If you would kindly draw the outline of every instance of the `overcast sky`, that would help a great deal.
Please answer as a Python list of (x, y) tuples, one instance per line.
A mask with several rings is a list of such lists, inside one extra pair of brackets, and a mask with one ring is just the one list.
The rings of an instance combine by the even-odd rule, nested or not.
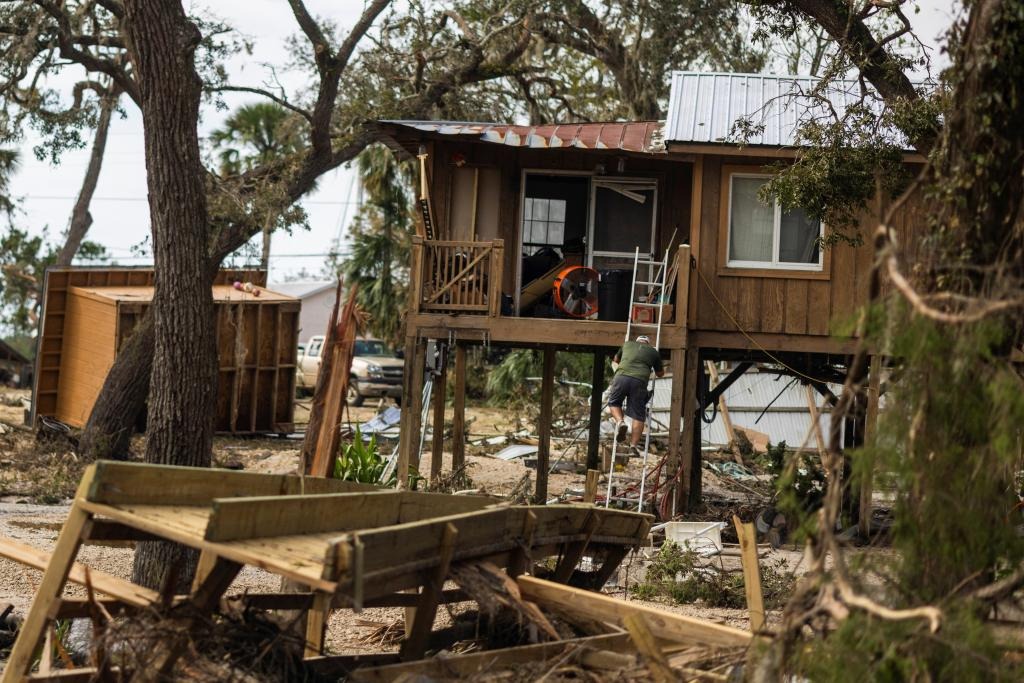
[[(91, 210), (94, 220), (88, 238), (105, 245), (119, 264), (140, 266), (150, 261), (133, 255), (131, 247), (145, 243), (149, 229), (141, 118), (131, 102), (123, 98), (128, 117), (112, 122), (103, 169)], [(303, 268), (316, 274), (335, 238), (344, 238), (357, 196), (353, 172), (343, 168), (324, 176), (315, 191), (302, 202), (308, 213), (311, 230), (287, 235), (277, 234), (272, 242), (271, 281), (295, 275)], [(64, 231), (88, 161), (89, 149), (65, 154), (58, 167), (36, 159), (31, 151), (36, 140), (29, 138), (23, 146), (20, 168), (12, 183), (13, 195), (23, 197), (21, 224), (36, 232), (48, 227), (51, 237), (56, 239)], [(254, 41), (254, 55), (234, 60), (228, 67), (235, 85), (263, 85), (269, 73), (262, 63), (281, 65), (289, 59), (284, 40), (295, 31), (295, 23), (285, 0), (222, 0), (194, 4), (212, 8), (219, 16)], [(923, 41), (933, 46), (949, 24), (954, 0), (920, 0), (920, 13), (911, 19)], [(350, 27), (362, 11), (362, 0), (307, 0), (307, 5), (315, 15), (331, 18), (339, 27)], [(205, 109), (199, 134), (206, 136), (221, 124), (227, 113)], [(279, 73), (280, 79), (289, 90), (303, 86), (302, 78), (295, 74)], [(235, 96), (227, 100), (232, 107), (255, 100), (255, 96)], [(932, 58), (942, 61), (936, 53)]]

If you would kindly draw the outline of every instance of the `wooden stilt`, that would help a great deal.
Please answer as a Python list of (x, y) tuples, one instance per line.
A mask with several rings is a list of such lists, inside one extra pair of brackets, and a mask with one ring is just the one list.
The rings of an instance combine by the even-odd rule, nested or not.
[(698, 415), (697, 383), (700, 370), (698, 348), (687, 348), (686, 353), (682, 386), (676, 390), (682, 392), (682, 417), (684, 425), (679, 451), (683, 473), (679, 481), (676, 510), (678, 514), (689, 510), (699, 502), (701, 481), (699, 469), (701, 461)]
[[(684, 349), (672, 349), (670, 356), (670, 372), (672, 377), (669, 419), (669, 453), (667, 473), (670, 481), (683, 465), (681, 457), (682, 418), (684, 399), (683, 401), (684, 392), (680, 389), (684, 383), (684, 374), (686, 353)], [(670, 494), (666, 490), (666, 495)]]
[(593, 355), (592, 386), (590, 402), (588, 445), (586, 465), (589, 470), (598, 470), (600, 466), (600, 425), (603, 403), (602, 399), (604, 388), (604, 370), (606, 351), (595, 351)]
[[(877, 433), (877, 428), (880, 393), (881, 367), (881, 357), (875, 354), (870, 360), (867, 396), (867, 407), (865, 423), (865, 442), (870, 445)], [(861, 538), (867, 541), (870, 537), (872, 513), (873, 471), (869, 468), (865, 468), (861, 476), (859, 496), (860, 500), (858, 522), (858, 532)]]
[(595, 503), (601, 471), (595, 469), (588, 469), (586, 476), (585, 488), (583, 502), (592, 504)]
[(323, 650), (324, 636), (331, 609), (332, 595), (325, 592), (319, 591), (314, 593), (313, 604), (307, 614), (306, 620), (305, 657), (311, 657), (319, 656)]
[(64, 585), (74, 563), (81, 542), (87, 534), (87, 526), (91, 515), (79, 507), (79, 502), (85, 500), (95, 473), (95, 465), (90, 465), (83, 475), (67, 518), (56, 541), (51, 559), (44, 573), (25, 619), (20, 628), (20, 633), (10, 654), (3, 673), (3, 683), (12, 683), (22, 680), (29, 672), (34, 655), (50, 623), (50, 612), (60, 597)]
[(455, 353), (453, 411), (452, 428), (452, 472), (459, 472), (465, 465), (465, 398), (466, 376), (466, 358), (467, 350), (464, 344), (456, 343)]
[(397, 480), (396, 488), (407, 488), (410, 468), (419, 469), (419, 457), (422, 404), (426, 342), (410, 336), (406, 342), (406, 379), (403, 391), (400, 431), (399, 454), (396, 470)]
[(442, 344), (438, 372), (435, 376), (433, 391), (433, 412), (430, 479), (433, 484), (440, 475), (442, 470), (444, 435), (444, 424), (446, 397), (447, 363), (447, 346)]
[(533, 501), (537, 504), (545, 504), (547, 497), (548, 474), (550, 455), (550, 434), (552, 417), (554, 382), (555, 348), (550, 346), (544, 346), (540, 412), (538, 428), (538, 435), (539, 445), (537, 459), (536, 487)]

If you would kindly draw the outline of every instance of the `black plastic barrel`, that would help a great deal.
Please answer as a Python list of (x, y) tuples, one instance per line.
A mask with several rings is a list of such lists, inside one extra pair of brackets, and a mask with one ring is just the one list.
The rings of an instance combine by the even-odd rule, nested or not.
[(601, 271), (598, 289), (598, 319), (606, 321), (617, 321), (624, 322), (628, 319), (630, 302), (630, 287), (632, 279), (632, 270), (614, 269)]

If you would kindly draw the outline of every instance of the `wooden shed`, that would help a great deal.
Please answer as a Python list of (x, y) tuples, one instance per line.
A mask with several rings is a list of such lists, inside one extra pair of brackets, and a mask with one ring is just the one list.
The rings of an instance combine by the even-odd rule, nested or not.
[[(48, 274), (35, 406), (36, 416), (51, 416), (77, 428), (85, 425), (117, 352), (153, 300), (152, 271), (125, 270), (121, 271), (59, 271)], [(293, 402), (300, 303), (292, 297), (263, 289), (258, 297), (225, 284), (239, 274), (224, 273), (213, 287), (219, 367), (216, 430), (222, 433), (246, 434), (293, 431)]]

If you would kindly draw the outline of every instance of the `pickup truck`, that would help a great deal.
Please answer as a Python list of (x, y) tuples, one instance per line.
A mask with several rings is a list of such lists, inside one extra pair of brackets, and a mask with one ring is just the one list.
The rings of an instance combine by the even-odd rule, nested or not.
[[(400, 400), (402, 392), (404, 361), (394, 355), (383, 340), (362, 337), (355, 340), (355, 344), (347, 394), (348, 403), (353, 406), (361, 406), (367, 397), (390, 397)], [(315, 388), (320, 367), (325, 339), (325, 335), (315, 335), (308, 340), (299, 354), (297, 369), (297, 385), (300, 392), (312, 392)]]

